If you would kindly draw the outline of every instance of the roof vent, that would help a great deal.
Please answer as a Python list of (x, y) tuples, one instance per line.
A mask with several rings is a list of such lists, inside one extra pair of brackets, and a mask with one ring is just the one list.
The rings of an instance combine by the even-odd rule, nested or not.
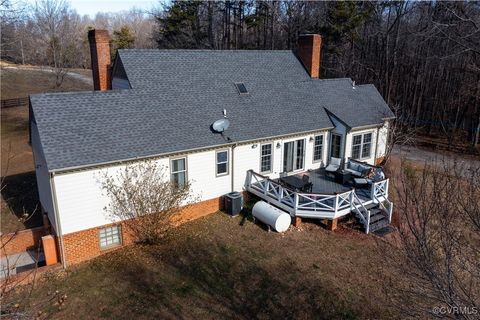
[(355, 81), (352, 81), (352, 89), (356, 89), (355, 85)]
[(235, 85), (240, 95), (247, 94), (248, 94), (248, 91), (245, 86), (244, 83), (235, 83)]

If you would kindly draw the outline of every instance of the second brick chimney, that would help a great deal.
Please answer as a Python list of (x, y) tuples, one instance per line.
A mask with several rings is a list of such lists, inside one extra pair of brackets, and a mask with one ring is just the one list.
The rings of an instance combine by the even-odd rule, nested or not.
[(303, 34), (299, 36), (298, 43), (298, 49), (297, 53), (305, 68), (312, 78), (318, 78), (320, 71), (320, 56), (321, 44), (322, 40), (320, 34)]
[(100, 90), (102, 91), (111, 89), (110, 68), (111, 60), (110, 56), (109, 35), (107, 30), (97, 30), (96, 29), (88, 31), (88, 37), (90, 46), (91, 60), (92, 71), (94, 86), (94, 90)]

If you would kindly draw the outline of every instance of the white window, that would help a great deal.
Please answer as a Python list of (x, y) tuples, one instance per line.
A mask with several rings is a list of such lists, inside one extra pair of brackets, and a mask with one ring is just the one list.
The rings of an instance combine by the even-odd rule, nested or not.
[(261, 170), (260, 168), (261, 173), (268, 173), (272, 171), (272, 144), (265, 144), (261, 146), (261, 161), (260, 159)]
[(228, 174), (228, 151), (226, 150), (224, 151), (217, 151), (216, 156), (216, 174), (217, 176), (226, 175)]
[(187, 180), (186, 158), (178, 158), (180, 159), (175, 159), (171, 160), (171, 182), (177, 186), (177, 187), (181, 188), (185, 187)]
[(116, 226), (112, 226), (104, 228), (99, 230), (99, 240), (100, 248), (103, 249), (108, 249), (108, 248), (116, 246), (121, 245), (121, 227), (118, 225), (114, 225)]
[(371, 154), (372, 133), (366, 133), (364, 134), (354, 135), (352, 139), (352, 158), (355, 159), (361, 159), (370, 158)]
[(323, 151), (323, 135), (318, 135), (314, 137), (314, 143), (313, 158), (313, 162), (317, 162), (322, 161), (323, 157), (322, 155)]

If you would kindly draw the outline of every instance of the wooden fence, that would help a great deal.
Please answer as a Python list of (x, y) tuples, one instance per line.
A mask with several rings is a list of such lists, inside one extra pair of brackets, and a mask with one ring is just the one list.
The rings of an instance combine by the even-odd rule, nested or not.
[(1, 108), (5, 108), (16, 107), (24, 106), (28, 105), (29, 101), (29, 98), (27, 97), (22, 97), (24, 98), (7, 99), (1, 100)]

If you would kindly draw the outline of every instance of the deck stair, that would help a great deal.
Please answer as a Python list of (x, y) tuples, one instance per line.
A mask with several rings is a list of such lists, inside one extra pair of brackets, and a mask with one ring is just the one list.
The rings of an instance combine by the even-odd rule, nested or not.
[(384, 209), (380, 208), (379, 204), (376, 204), (372, 203), (365, 206), (370, 212), (369, 228), (369, 232), (374, 232), (387, 227), (391, 224), (389, 222), (388, 213)]

